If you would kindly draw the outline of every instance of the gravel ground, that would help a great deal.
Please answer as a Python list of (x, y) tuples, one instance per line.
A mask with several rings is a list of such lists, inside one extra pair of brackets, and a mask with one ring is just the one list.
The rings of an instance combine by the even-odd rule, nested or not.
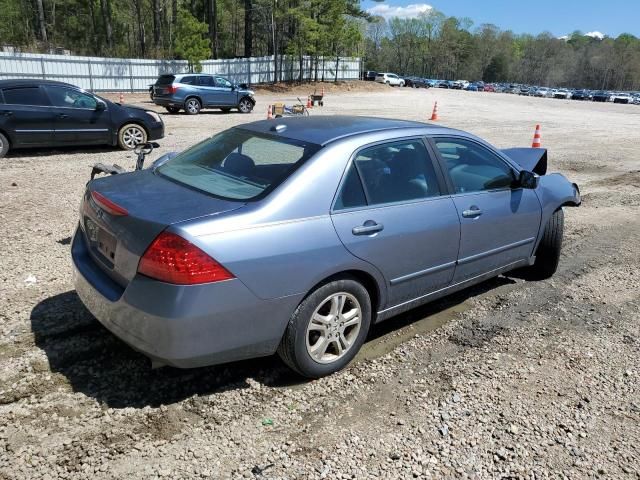
[[(77, 218), (78, 203), (93, 162), (115, 162), (132, 169), (134, 155), (105, 147), (14, 152), (0, 164), (0, 479), (94, 478), (400, 479), (405, 478), (640, 478), (640, 397), (638, 387), (640, 371), (640, 213), (640, 163), (637, 155), (640, 107), (454, 91), (393, 89), (383, 91), (330, 93), (321, 112), (375, 115), (426, 120), (436, 99), (442, 124), (473, 131), (500, 147), (529, 145), (536, 122), (542, 125), (543, 145), (550, 149), (550, 166), (581, 184), (583, 207), (567, 210), (564, 250), (558, 273), (550, 280), (530, 283), (514, 277), (500, 277), (430, 305), (409, 312), (377, 326), (356, 361), (343, 372), (317, 381), (303, 381), (288, 371), (276, 357), (188, 371), (167, 368), (151, 371), (149, 362), (103, 329), (78, 300), (71, 282), (69, 243)], [(226, 127), (265, 117), (267, 101), (292, 100), (296, 95), (261, 94), (254, 114), (206, 112), (198, 116), (163, 115), (168, 133), (158, 153), (182, 149)], [(154, 108), (142, 95), (124, 99)]]

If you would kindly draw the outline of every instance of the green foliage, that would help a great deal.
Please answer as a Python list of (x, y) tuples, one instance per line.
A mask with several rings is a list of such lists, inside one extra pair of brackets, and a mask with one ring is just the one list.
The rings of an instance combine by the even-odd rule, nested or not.
[(187, 60), (191, 71), (199, 72), (202, 71), (201, 61), (207, 59), (210, 54), (210, 42), (207, 37), (208, 27), (206, 23), (200, 22), (190, 13), (186, 9), (180, 8), (178, 12), (174, 51), (177, 58)]

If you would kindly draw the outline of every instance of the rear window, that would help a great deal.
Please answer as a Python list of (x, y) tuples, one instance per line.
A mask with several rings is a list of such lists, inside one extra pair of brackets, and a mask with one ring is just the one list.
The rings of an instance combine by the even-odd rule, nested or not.
[(175, 75), (161, 75), (156, 82), (156, 85), (168, 85), (172, 84), (175, 79)]
[(280, 137), (261, 134), (238, 128), (234, 128), (223, 132), (190, 148), (157, 168), (156, 172), (177, 182), (218, 197), (234, 200), (253, 200), (263, 197), (285, 180), (297, 168), (321, 147), (314, 144), (307, 144)]
[(186, 77), (182, 77), (179, 81), (179, 83), (186, 84), (196, 84), (197, 78), (196, 76), (184, 76)]
[(35, 86), (36, 87), (24, 87), (4, 89), (3, 92), (6, 104), (36, 106), (49, 106), (49, 103), (43, 91), (39, 87)]

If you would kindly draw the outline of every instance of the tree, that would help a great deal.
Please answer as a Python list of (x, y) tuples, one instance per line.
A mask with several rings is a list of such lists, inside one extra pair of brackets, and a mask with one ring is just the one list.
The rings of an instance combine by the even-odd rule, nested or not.
[(175, 46), (174, 50), (177, 57), (188, 61), (190, 71), (194, 72), (198, 72), (202, 71), (201, 61), (207, 58), (210, 52), (210, 43), (207, 37), (208, 27), (206, 23), (200, 22), (187, 10), (179, 7), (177, 20)]

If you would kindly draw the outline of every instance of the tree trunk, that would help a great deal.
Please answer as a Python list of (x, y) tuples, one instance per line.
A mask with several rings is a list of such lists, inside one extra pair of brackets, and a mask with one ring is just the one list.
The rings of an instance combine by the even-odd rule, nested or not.
[(138, 26), (138, 38), (141, 56), (145, 58), (146, 52), (145, 32), (144, 27), (144, 20), (142, 16), (141, 0), (135, 0), (136, 18)]
[(209, 26), (209, 32), (211, 44), (212, 54), (213, 59), (218, 59), (218, 43), (217, 39), (218, 35), (217, 26), (217, 0), (207, 0), (207, 14)]
[(160, 46), (161, 36), (161, 9), (160, 0), (152, 0), (153, 18), (154, 40), (154, 47), (158, 48)]
[(113, 48), (113, 33), (111, 19), (111, 15), (110, 4), (109, 0), (100, 0), (101, 7), (106, 36), (108, 51), (111, 52)]
[(40, 33), (40, 38), (44, 44), (48, 47), (48, 40), (46, 28), (43, 0), (36, 0), (38, 13), (38, 21)]
[(244, 57), (252, 57), (252, 9), (252, 0), (244, 0)]

